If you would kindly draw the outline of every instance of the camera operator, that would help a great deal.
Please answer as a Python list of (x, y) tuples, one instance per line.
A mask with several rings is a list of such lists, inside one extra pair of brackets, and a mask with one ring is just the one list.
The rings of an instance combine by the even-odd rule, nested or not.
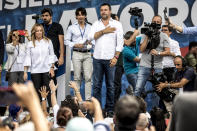
[(173, 62), (175, 56), (180, 55), (181, 55), (180, 46), (179, 48), (179, 43), (175, 40), (171, 39), (170, 36), (172, 33), (172, 28), (167, 25), (163, 25), (162, 28), (162, 32), (167, 34), (169, 38), (170, 44), (170, 51), (169, 55), (164, 57), (163, 60), (162, 65), (163, 63), (163, 71), (165, 76), (167, 77), (167, 81), (169, 82), (173, 80), (173, 74), (175, 73), (175, 69), (176, 69), (174, 64), (174, 60)]
[[(154, 63), (155, 73), (162, 72), (162, 62), (163, 56), (168, 55), (170, 50), (169, 47), (169, 39), (167, 35), (162, 32), (159, 31), (159, 29), (156, 29), (156, 31), (159, 36), (156, 37), (160, 39), (154, 43), (149, 43), (151, 36), (146, 33), (145, 37), (143, 34), (142, 38), (140, 48), (142, 55), (140, 63), (140, 69), (139, 67), (138, 77), (136, 85), (135, 92), (134, 92), (136, 96), (140, 96), (143, 90), (144, 90), (144, 86), (151, 74), (151, 55), (155, 56), (154, 57)], [(152, 22), (152, 23), (157, 24), (162, 24), (162, 17), (158, 15), (157, 15), (153, 17)], [(157, 46), (157, 47), (154, 48), (150, 50), (151, 49), (147, 49), (148, 45), (149, 44), (155, 44), (156, 42)], [(154, 46), (156, 45), (152, 45)]]
[[(174, 89), (183, 88), (183, 91), (194, 91), (195, 85), (194, 87), (195, 78), (195, 76), (196, 78), (195, 73), (193, 68), (189, 67), (186, 66), (186, 62), (184, 58), (183, 57), (178, 55), (174, 59), (174, 64), (177, 70), (175, 74), (175, 82), (173, 83), (164, 82), (166, 83), (161, 83), (155, 87), (158, 89), (156, 90), (160, 92), (165, 88), (169, 88)], [(164, 101), (165, 106), (167, 104), (169, 105), (167, 106), (166, 106), (168, 111), (171, 111), (172, 103), (171, 101), (171, 103), (167, 103)], [(176, 93), (177, 95), (177, 92)]]
[(141, 62), (140, 61), (139, 54), (139, 49), (140, 45), (141, 37), (136, 37), (139, 33), (139, 31), (137, 30), (133, 31), (135, 32), (129, 31), (124, 35), (124, 38), (127, 39), (123, 42), (125, 42), (125, 46), (123, 50), (123, 54), (124, 68), (127, 79), (130, 85), (132, 85), (133, 89), (134, 90), (135, 90), (137, 78), (138, 68), (139, 68), (137, 63)]
[[(8, 57), (7, 61), (5, 65), (5, 68), (8, 74), (10, 72), (8, 79), (8, 85), (10, 86), (14, 83), (24, 83), (23, 75), (24, 73), (24, 67), (23, 65), (26, 53), (26, 44), (21, 42), (24, 42), (20, 40), (22, 36), (21, 37), (18, 30), (11, 30), (9, 34), (6, 43), (6, 51), (8, 55)], [(27, 31), (24, 31), (24, 36), (28, 38), (29, 36)]]
[(183, 88), (183, 91), (194, 91), (195, 86), (194, 88), (195, 73), (193, 68), (189, 67), (187, 67), (185, 59), (181, 56), (176, 56), (174, 60), (174, 63), (177, 70), (175, 76), (175, 82), (173, 83), (161, 83), (158, 85), (157, 86), (158, 91), (160, 91), (164, 88), (168, 88), (166, 87), (173, 88)]

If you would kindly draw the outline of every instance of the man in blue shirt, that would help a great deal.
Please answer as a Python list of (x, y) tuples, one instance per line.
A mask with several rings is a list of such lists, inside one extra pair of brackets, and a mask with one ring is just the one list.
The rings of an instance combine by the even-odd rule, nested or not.
[(139, 49), (141, 38), (142, 37), (137, 37), (136, 39), (136, 37), (139, 33), (139, 31), (137, 30), (133, 31), (135, 32), (129, 31), (127, 32), (124, 37), (125, 37), (126, 41), (125, 39), (125, 45), (126, 45), (123, 50), (123, 63), (125, 64), (123, 64), (126, 76), (129, 83), (134, 88), (133, 91), (135, 88), (137, 79), (138, 67), (138, 63), (140, 62), (140, 58), (138, 57), (139, 55)]
[(174, 29), (180, 32), (180, 33), (187, 34), (197, 34), (197, 26), (191, 27), (183, 27), (173, 24), (170, 20), (170, 26), (174, 27), (172, 28)]

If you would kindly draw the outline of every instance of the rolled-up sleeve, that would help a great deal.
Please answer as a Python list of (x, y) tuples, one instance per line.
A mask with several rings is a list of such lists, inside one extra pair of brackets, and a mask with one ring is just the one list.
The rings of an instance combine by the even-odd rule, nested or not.
[(197, 34), (197, 26), (193, 26), (195, 27), (183, 27), (183, 34)]
[(50, 39), (49, 42), (49, 64), (53, 64), (54, 63), (58, 60), (55, 54), (54, 55), (54, 50), (53, 45)]
[(76, 43), (72, 42), (72, 26), (69, 26), (67, 30), (65, 38), (65, 43), (64, 41), (65, 45), (67, 45), (72, 48), (75, 44)]
[(163, 40), (164, 46), (165, 48), (169, 48), (170, 47), (170, 43), (169, 38), (166, 34), (162, 35), (164, 36)]
[(26, 50), (26, 54), (25, 59), (23, 65), (25, 66), (29, 66), (27, 67), (31, 66), (31, 48), (33, 48), (29, 45), (31, 45), (30, 41), (28, 44), (27, 42)]
[(122, 51), (124, 42), (123, 37), (123, 31), (122, 24), (120, 23), (117, 29), (117, 42), (116, 51), (121, 52)]

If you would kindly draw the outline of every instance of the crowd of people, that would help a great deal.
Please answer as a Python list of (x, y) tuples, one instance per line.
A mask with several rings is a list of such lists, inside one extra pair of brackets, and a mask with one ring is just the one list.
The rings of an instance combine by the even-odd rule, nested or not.
[[(155, 15), (152, 19), (152, 23), (160, 26), (161, 28), (154, 28), (154, 32), (146, 30), (142, 35), (137, 28), (133, 31), (129, 31), (124, 34), (121, 22), (119, 22), (118, 16), (111, 13), (111, 6), (107, 3), (103, 3), (100, 7), (100, 14), (101, 18), (92, 24), (87, 21), (87, 13), (85, 8), (81, 7), (76, 9), (75, 15), (77, 22), (69, 26), (64, 36), (63, 27), (59, 24), (52, 21), (53, 11), (49, 8), (45, 8), (41, 11), (43, 23), (36, 23), (32, 28), (30, 36), (27, 30), (22, 31), (15, 29), (9, 32), (5, 46), (5, 50), (8, 56), (4, 69), (6, 70), (6, 78), (8, 84), (18, 97), (20, 102), (14, 103), (7, 105), (4, 104), (0, 110), (0, 130), (28, 130), (45, 131), (50, 130), (83, 131), (163, 131), (175, 131), (188, 130), (193, 131), (197, 130), (195, 123), (189, 121), (195, 121), (197, 117), (194, 113), (188, 111), (197, 109), (197, 104), (195, 100), (197, 95), (194, 91), (197, 89), (197, 42), (189, 42), (189, 51), (185, 57), (181, 56), (180, 46), (178, 42), (170, 37), (174, 29), (183, 34), (197, 34), (197, 27), (183, 27), (173, 24), (170, 20), (163, 25), (161, 15)], [(72, 60), (74, 72), (74, 81), (70, 81), (69, 85), (74, 91), (74, 96), (69, 95), (65, 96), (65, 100), (59, 106), (56, 99), (58, 86), (56, 78), (57, 69), (64, 64), (64, 45), (69, 46), (72, 51)], [(155, 107), (149, 112), (146, 109), (148, 104), (144, 100), (146, 97), (147, 93), (156, 93), (160, 98), (160, 104)], [(124, 73), (130, 85), (127, 89), (127, 94), (120, 98), (121, 90), (121, 78)], [(2, 33), (0, 30), (0, 73), (2, 69), (4, 54), (4, 45)], [(106, 103), (104, 109), (101, 108), (102, 103), (101, 98), (102, 85), (104, 76), (106, 87)], [(82, 99), (80, 89), (83, 79), (85, 83), (85, 100)], [(146, 82), (150, 80), (152, 84), (150, 92), (146, 92)], [(28, 71), (31, 75), (31, 82), (24, 84), (28, 79)]]

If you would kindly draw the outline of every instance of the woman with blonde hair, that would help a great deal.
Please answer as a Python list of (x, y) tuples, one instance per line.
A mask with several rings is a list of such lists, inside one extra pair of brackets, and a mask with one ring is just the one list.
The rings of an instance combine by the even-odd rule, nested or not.
[[(23, 62), (25, 58), (26, 50), (26, 43), (25, 45), (24, 41), (21, 41), (24, 37), (20, 35), (19, 31), (17, 30), (12, 30), (11, 32), (10, 30), (8, 37), (7, 36), (6, 46), (6, 50), (8, 57), (7, 61), (5, 65), (4, 70), (5, 68), (8, 74), (9, 74), (7, 78), (8, 82), (9, 87), (10, 86), (14, 83), (24, 83), (23, 75), (24, 73)], [(28, 38), (28, 32), (26, 31), (25, 30), (23, 35)]]
[[(31, 79), (35, 87), (40, 98), (41, 98), (39, 91), (39, 88), (43, 86), (46, 86), (47, 88), (47, 92), (49, 89), (49, 85), (50, 77), (53, 77), (54, 75), (54, 68), (55, 68), (54, 64), (57, 60), (57, 58), (54, 52), (53, 46), (51, 40), (46, 37), (45, 36), (44, 29), (42, 25), (40, 24), (36, 24), (32, 27), (31, 34), (31, 40), (33, 40), (29, 42), (27, 46), (26, 56), (24, 64), (24, 80), (27, 80), (27, 74), (28, 68), (31, 73)], [(51, 105), (50, 92), (47, 98), (48, 100), (48, 104)], [(44, 100), (46, 99), (41, 99)]]

